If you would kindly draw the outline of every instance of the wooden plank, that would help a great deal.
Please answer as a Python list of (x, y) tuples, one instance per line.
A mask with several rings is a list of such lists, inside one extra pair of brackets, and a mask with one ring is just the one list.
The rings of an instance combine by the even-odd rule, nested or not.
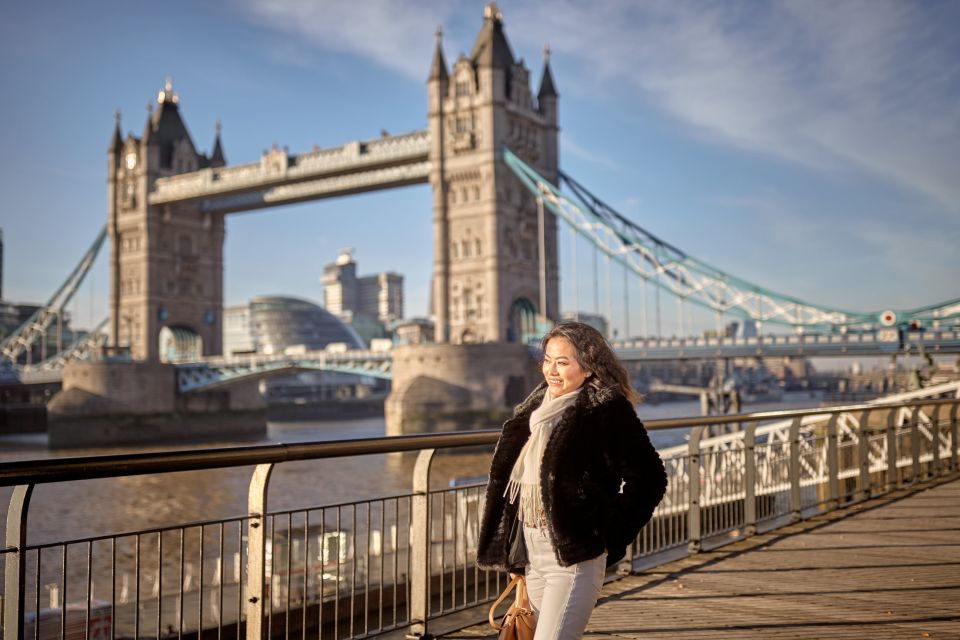
[[(684, 640), (874, 638), (960, 638), (960, 495), (960, 479), (940, 484), (903, 490), (850, 508), (833, 512), (709, 552), (698, 554), (608, 584), (589, 624), (585, 638), (628, 638)], [(480, 625), (445, 637), (490, 637), (490, 629)]]

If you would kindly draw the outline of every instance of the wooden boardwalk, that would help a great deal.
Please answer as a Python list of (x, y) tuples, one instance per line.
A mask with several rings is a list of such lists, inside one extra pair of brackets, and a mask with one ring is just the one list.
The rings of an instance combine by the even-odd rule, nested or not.
[[(960, 479), (908, 489), (704, 553), (678, 560), (608, 584), (589, 624), (586, 638), (615, 638), (723, 640), (736, 639), (819, 639), (942, 638), (960, 639)], [(492, 635), (484, 624), (444, 637), (451, 638), (480, 637)]]

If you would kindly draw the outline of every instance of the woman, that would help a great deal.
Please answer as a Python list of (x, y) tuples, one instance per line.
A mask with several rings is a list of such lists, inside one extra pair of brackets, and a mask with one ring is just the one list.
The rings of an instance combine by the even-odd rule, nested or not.
[[(535, 640), (580, 639), (600, 592), (606, 567), (619, 561), (664, 494), (666, 486), (665, 470), (633, 408), (637, 398), (626, 372), (601, 334), (588, 325), (571, 321), (554, 327), (542, 340), (544, 380), (515, 411), (514, 416), (505, 423), (492, 460), (478, 544), (478, 566), (526, 574), (528, 592), (538, 621)], [(521, 535), (526, 547), (526, 563), (511, 552), (511, 535)]]

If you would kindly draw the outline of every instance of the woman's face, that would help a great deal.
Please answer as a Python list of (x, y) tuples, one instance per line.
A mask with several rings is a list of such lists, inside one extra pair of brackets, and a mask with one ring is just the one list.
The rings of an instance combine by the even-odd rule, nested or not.
[(576, 390), (580, 388), (591, 373), (583, 369), (575, 358), (575, 350), (573, 344), (566, 338), (557, 336), (550, 339), (546, 345), (542, 369), (543, 374), (553, 396), (557, 397)]

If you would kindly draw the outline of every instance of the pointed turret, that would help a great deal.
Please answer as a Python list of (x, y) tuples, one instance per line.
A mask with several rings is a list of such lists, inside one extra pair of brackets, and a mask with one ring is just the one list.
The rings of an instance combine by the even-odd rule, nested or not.
[(442, 30), (438, 27), (436, 34), (436, 47), (428, 79), (428, 81), (439, 81), (444, 82), (448, 80), (448, 72), (442, 48)]
[[(148, 117), (140, 143), (159, 150), (159, 154), (155, 161), (155, 168), (163, 170), (169, 170), (174, 168), (174, 150), (185, 139), (189, 146), (187, 153), (190, 159), (189, 164), (197, 165), (201, 160), (197, 154), (195, 146), (181, 117), (178, 108), (179, 96), (172, 90), (172, 81), (168, 78), (163, 89), (158, 93), (156, 109), (148, 104)], [(182, 161), (178, 166), (178, 172), (184, 170)]]
[(503, 31), (502, 15), (495, 2), (491, 2), (484, 8), (484, 23), (470, 56), (471, 60), (476, 67), (490, 67), (504, 69), (509, 69), (515, 62), (512, 51)]
[(113, 154), (119, 151), (123, 143), (121, 131), (121, 113), (119, 109), (115, 113), (115, 129), (107, 152)]
[(211, 154), (210, 163), (210, 167), (222, 167), (226, 165), (226, 160), (222, 149), (221, 138), (221, 123), (219, 119), (216, 121), (215, 130), (216, 130), (214, 146)]
[(553, 80), (549, 62), (550, 56), (550, 51), (549, 46), (544, 46), (544, 63), (540, 87), (538, 93), (538, 99), (549, 98), (557, 98), (558, 96)]

